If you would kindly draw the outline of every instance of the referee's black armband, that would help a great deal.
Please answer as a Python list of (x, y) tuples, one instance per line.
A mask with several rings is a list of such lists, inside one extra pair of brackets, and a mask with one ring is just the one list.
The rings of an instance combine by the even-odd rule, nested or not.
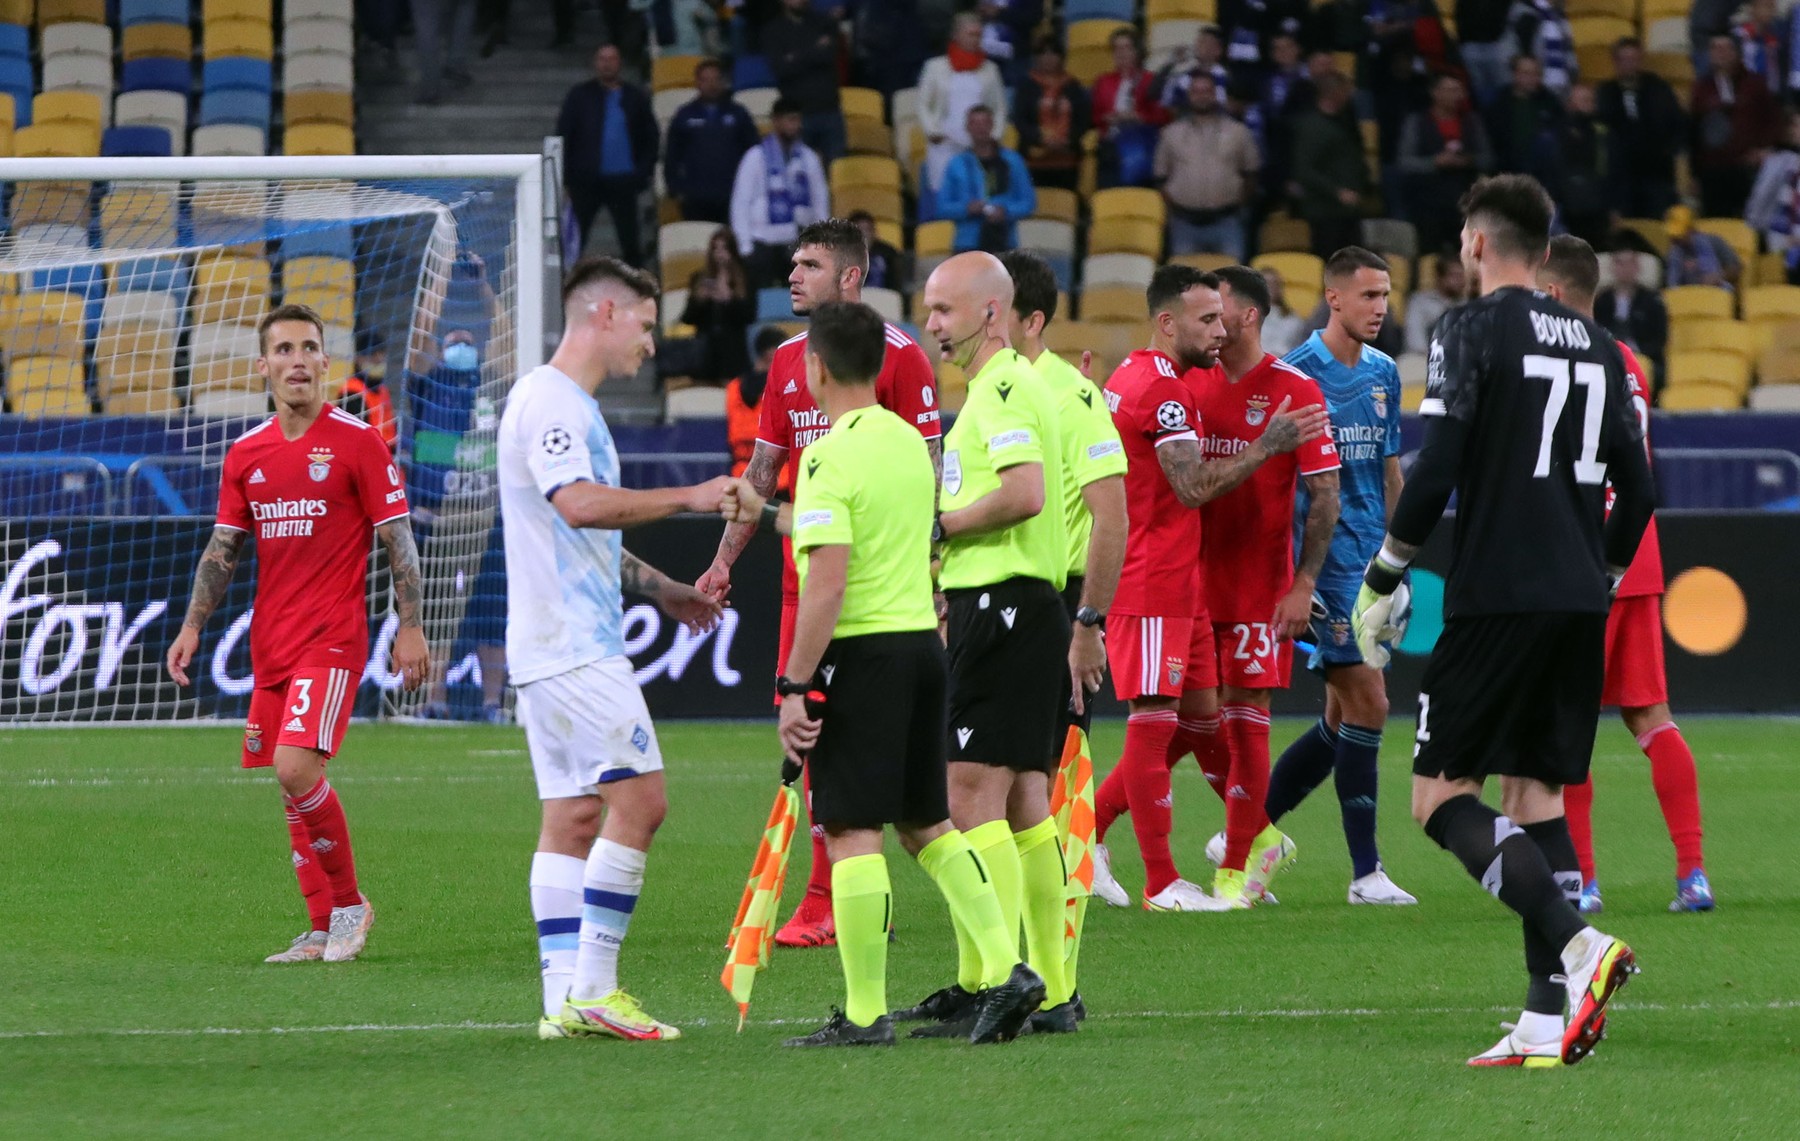
[(780, 502), (771, 499), (765, 501), (758, 517), (757, 530), (777, 531)]

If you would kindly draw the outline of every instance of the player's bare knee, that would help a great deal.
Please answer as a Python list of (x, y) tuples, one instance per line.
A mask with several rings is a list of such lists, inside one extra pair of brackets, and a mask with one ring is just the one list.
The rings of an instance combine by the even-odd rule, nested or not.
[(325, 757), (316, 751), (288, 745), (277, 747), (274, 758), (274, 768), (277, 779), (284, 793), (289, 797), (298, 798), (316, 787), (325, 774)]
[(1562, 790), (1560, 785), (1552, 785), (1528, 777), (1501, 777), (1501, 812), (1520, 825), (1539, 823), (1562, 815)]
[(1635, 737), (1641, 737), (1652, 730), (1672, 720), (1672, 712), (1667, 702), (1644, 707), (1627, 707), (1620, 710), (1622, 720), (1628, 731)]

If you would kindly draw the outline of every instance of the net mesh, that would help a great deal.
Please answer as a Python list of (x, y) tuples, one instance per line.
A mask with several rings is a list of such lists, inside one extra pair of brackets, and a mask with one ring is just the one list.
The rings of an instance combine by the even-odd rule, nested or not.
[(0, 368), (4, 369), (5, 414), (0, 416), (0, 541), (5, 655), (0, 664), (0, 720), (127, 720), (242, 715), (251, 688), (247, 636), (254, 543), (231, 593), (203, 634), (194, 689), (180, 690), (162, 672), (162, 656), (180, 624), (195, 563), (210, 533), (223, 457), (231, 442), (271, 412), (266, 385), (255, 370), (257, 321), (275, 304), (298, 301), (325, 319), (331, 398), (384, 429), (406, 474), (425, 574), (427, 637), (444, 669), (429, 688), (403, 697), (385, 662), (394, 627), (379, 547), (372, 552), (371, 655), (356, 712), (479, 715), (482, 661), (498, 667), (504, 616), (494, 466), (497, 406), (517, 368), (514, 181), (497, 178), (357, 181), (117, 182), (15, 182), (6, 195), (6, 230), (0, 238)]

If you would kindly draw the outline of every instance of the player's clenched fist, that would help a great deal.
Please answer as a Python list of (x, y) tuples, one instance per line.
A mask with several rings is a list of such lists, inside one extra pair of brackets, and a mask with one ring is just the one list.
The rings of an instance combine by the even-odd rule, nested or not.
[(737, 481), (727, 476), (720, 476), (687, 489), (686, 509), (695, 513), (710, 514), (720, 511), (722, 498), (726, 491)]
[(753, 524), (757, 522), (766, 501), (745, 479), (733, 479), (725, 491), (718, 509), (722, 517), (729, 523)]

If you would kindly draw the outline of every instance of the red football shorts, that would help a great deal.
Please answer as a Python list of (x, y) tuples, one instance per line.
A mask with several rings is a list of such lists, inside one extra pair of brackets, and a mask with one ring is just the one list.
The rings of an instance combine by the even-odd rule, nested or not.
[(349, 722), (361, 673), (342, 668), (321, 666), (299, 670), (285, 682), (253, 690), (242, 749), (242, 767), (251, 768), (270, 766), (276, 746), (295, 746), (333, 756), (341, 744)]
[(1616, 599), (1609, 611), (1606, 630), (1605, 675), (1602, 704), (1609, 707), (1642, 708), (1667, 702), (1667, 694), (1660, 595), (1646, 595)]
[(1106, 650), (1115, 693), (1121, 701), (1152, 697), (1178, 698), (1187, 691), (1217, 688), (1218, 678), (1209, 622), (1206, 618), (1139, 616), (1113, 613), (1106, 621)]
[(1289, 685), (1292, 660), (1292, 642), (1278, 638), (1269, 623), (1216, 623), (1210, 626), (1215, 638), (1218, 668), (1222, 684), (1245, 689), (1285, 689)]

